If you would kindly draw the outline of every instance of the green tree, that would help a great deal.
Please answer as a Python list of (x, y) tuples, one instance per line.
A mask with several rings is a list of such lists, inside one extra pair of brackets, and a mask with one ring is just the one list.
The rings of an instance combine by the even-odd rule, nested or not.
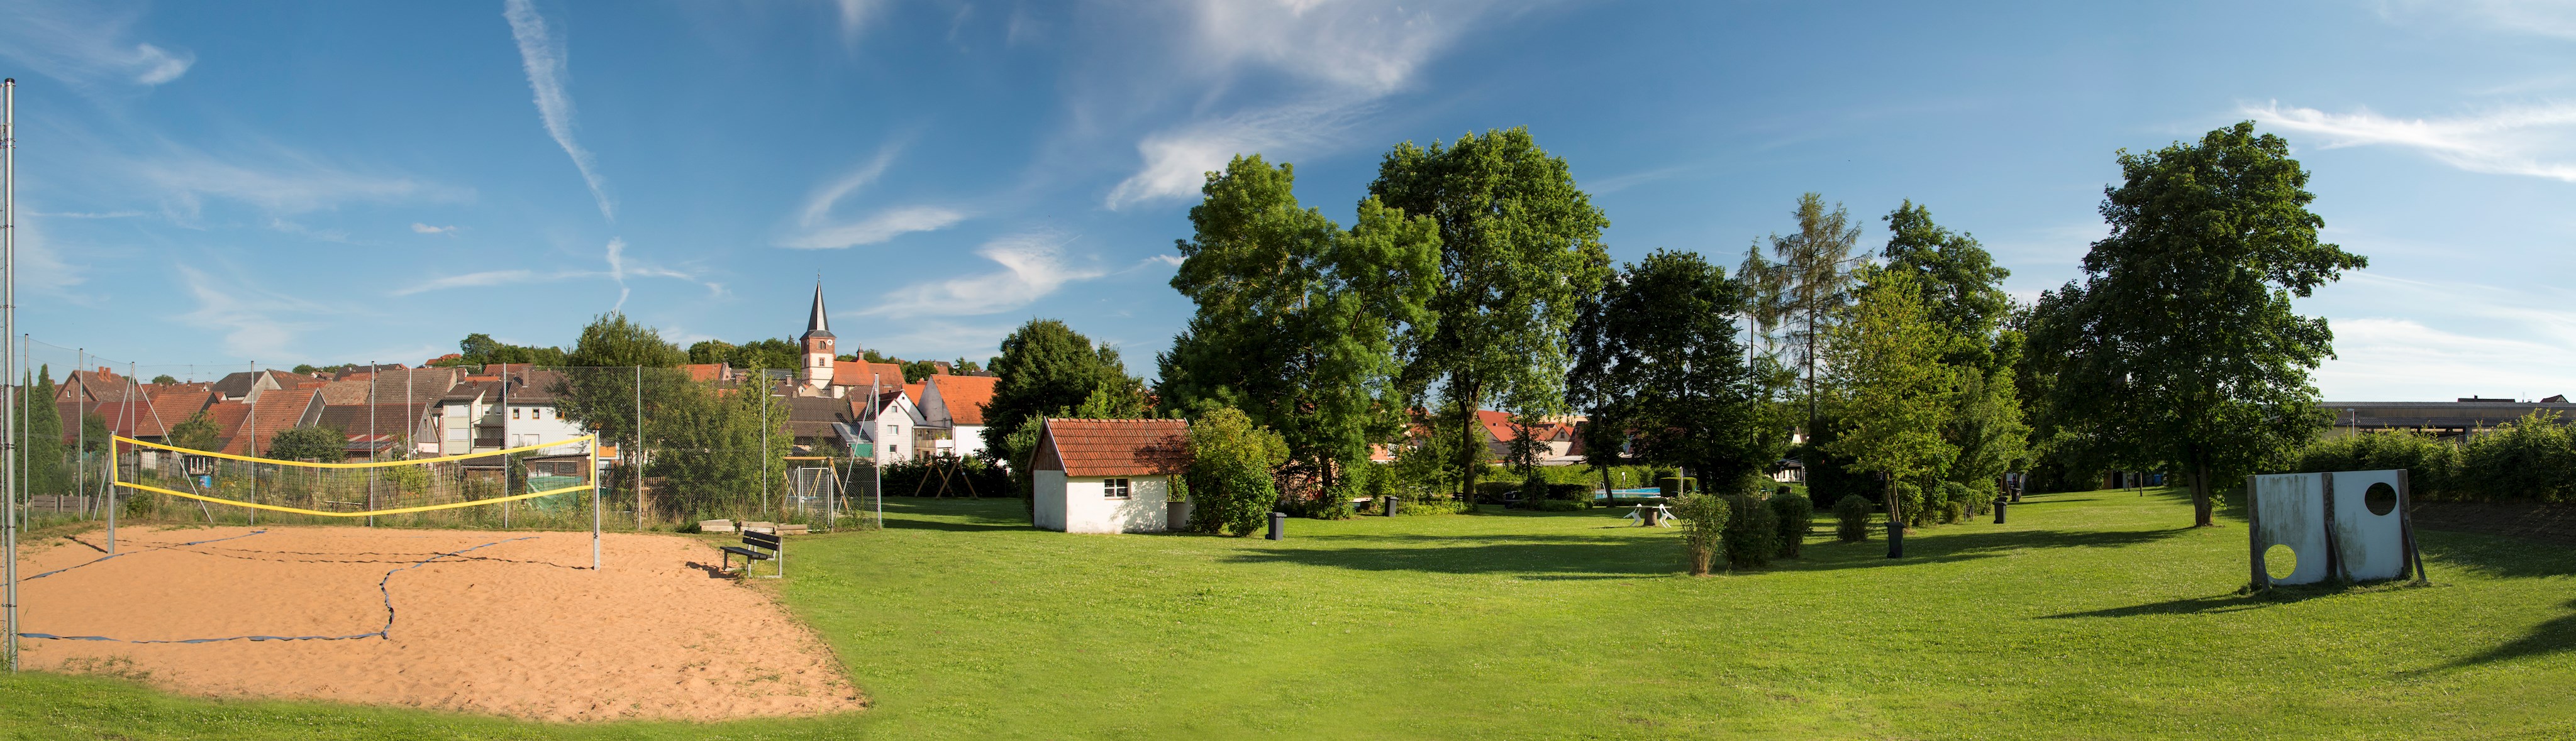
[(1083, 406), (1097, 394), (1102, 398), (1092, 409), (1106, 417), (1140, 417), (1146, 410), (1143, 382), (1127, 375), (1117, 349), (1104, 345), (1098, 346), (1057, 319), (1033, 319), (1001, 341), (1002, 354), (991, 365), (1000, 377), (985, 410), (988, 425), (984, 433), (987, 450), (1016, 470), (1028, 467), (1030, 449), (1012, 446), (1011, 434), (1029, 419), (1062, 414)]
[(1430, 317), (1424, 307), (1436, 285), (1438, 250), (1437, 227), (1426, 217), (1407, 218), (1370, 197), (1359, 205), (1360, 222), (1347, 233), (1314, 209), (1301, 209), (1292, 191), (1293, 167), (1284, 163), (1274, 168), (1255, 155), (1235, 157), (1223, 173), (1209, 173), (1202, 204), (1190, 209), (1195, 238), (1176, 242), (1183, 259), (1171, 284), (1197, 304), (1197, 311), (1170, 350), (1158, 357), (1162, 406), (1187, 413), (1231, 406), (1284, 436), (1291, 469), (1332, 488), (1335, 472), (1365, 464), (1369, 443), (1391, 439), (1399, 430), (1407, 400), (1396, 384), (1398, 343)]
[(671, 482), (675, 496), (655, 504), (686, 519), (716, 515), (774, 515), (783, 491), (780, 477), (762, 475), (765, 470), (775, 474), (777, 462), (793, 447), (786, 406), (779, 397), (751, 388), (737, 388), (721, 394), (714, 384), (682, 381), (659, 390), (659, 408), (652, 410), (645, 441), (654, 451), (648, 471)]
[(1971, 235), (1951, 232), (1935, 223), (1926, 207), (1906, 201), (1884, 218), (1891, 234), (1884, 252), (1888, 270), (1912, 274), (1921, 291), (1929, 320), (1942, 335), (1941, 361), (1959, 372), (1959, 388), (1944, 427), (1944, 435), (1959, 452), (1942, 475), (1988, 498), (1996, 491), (1996, 478), (2020, 465), (2027, 458), (2029, 429), (2024, 422), (2016, 377), (2023, 341), (2020, 332), (2004, 326), (2014, 307), (2000, 285), (2010, 272), (2000, 267)]
[(1203, 414), (1190, 425), (1191, 463), (1185, 478), (1192, 506), (1191, 528), (1201, 532), (1221, 532), (1242, 537), (1259, 530), (1278, 498), (1271, 473), (1288, 455), (1286, 444), (1279, 434), (1256, 424), (1242, 411), (1223, 406)]
[(86, 452), (93, 453), (107, 450), (112, 433), (107, 421), (100, 412), (94, 410), (84, 414), (82, 422), (83, 428), (80, 438)]
[[(1931, 319), (1915, 274), (1867, 267), (1859, 273), (1864, 284), (1849, 320), (1830, 326), (1825, 350), (1834, 385), (1844, 393), (1842, 427), (1829, 449), (1850, 458), (1852, 471), (1884, 475), (1917, 491), (1933, 481), (1958, 451), (1942, 434), (1956, 384), (1956, 372), (1940, 361), (1944, 336)], [(1903, 497), (1889, 496), (1886, 503), (1892, 529), (1901, 530), (1910, 520)]]
[(156, 385), (169, 385), (179, 383), (178, 379), (165, 373), (154, 377), (150, 382)]
[(1570, 358), (1563, 340), (1582, 298), (1600, 287), (1610, 262), (1598, 235), (1610, 222), (1577, 186), (1564, 161), (1540, 149), (1525, 128), (1469, 133), (1454, 143), (1423, 148), (1407, 142), (1387, 153), (1369, 192), (1387, 206), (1435, 221), (1441, 242), (1440, 283), (1428, 306), (1437, 319), (1416, 328), (1403, 378), (1408, 389), (1437, 383), (1445, 400), (1462, 410), (1454, 420), (1462, 498), (1472, 502), (1484, 451), (1473, 412), (1491, 403), (1516, 414), (1539, 417), (1563, 411), (1563, 381)]
[[(653, 457), (647, 449), (662, 449), (666, 439), (696, 440), (705, 435), (684, 426), (707, 419), (713, 401), (697, 398), (713, 392), (693, 382), (677, 366), (691, 358), (653, 329), (614, 313), (599, 315), (583, 328), (573, 352), (564, 359), (570, 364), (546, 389), (557, 397), (557, 412), (605, 441), (624, 445), (624, 457), (640, 469)], [(628, 491), (623, 494), (641, 502), (640, 491)], [(694, 418), (679, 411), (686, 406), (698, 415)]]
[[(1589, 413), (1591, 443), (1617, 443), (1608, 436), (1623, 434), (1633, 455), (1650, 463), (1683, 466), (1712, 487), (1728, 487), (1776, 461), (1785, 441), (1761, 401), (1759, 388), (1746, 363), (1733, 314), (1741, 304), (1742, 285), (1695, 253), (1659, 251), (1611, 276), (1600, 292), (1585, 301), (1571, 333), (1575, 362), (1566, 379), (1569, 400)], [(1600, 459), (1594, 465), (1615, 464), (1615, 459)]]
[(220, 431), (205, 411), (200, 410), (178, 424), (171, 427), (167, 438), (168, 444), (187, 449), (208, 451), (217, 450), (221, 443)]
[(346, 460), (347, 434), (336, 428), (321, 426), (301, 426), (280, 431), (273, 436), (262, 455), (266, 459), (291, 461), (304, 460), (327, 463), (337, 463)]
[(1748, 256), (1749, 267), (1762, 269), (1753, 285), (1761, 291), (1762, 306), (1751, 312), (1760, 324), (1787, 327), (1786, 345), (1803, 376), (1807, 431), (1820, 428), (1819, 360), (1824, 356), (1827, 335), (1852, 301), (1854, 251), (1861, 230), (1839, 203), (1828, 212), (1819, 193), (1803, 193), (1794, 212), (1800, 231), (1786, 236), (1774, 234), (1769, 238), (1777, 263), (1760, 263), (1757, 255)]
[(66, 455), (61, 411), (53, 401), (56, 391), (50, 376), (49, 366), (41, 366), (32, 381), (29, 399), (36, 401), (29, 405), (26, 423), (28, 491), (32, 493), (69, 493), (72, 488)]
[(721, 340), (707, 339), (692, 344), (687, 348), (688, 362), (692, 364), (714, 364), (729, 363), (733, 360), (732, 353), (736, 346)]
[(2308, 174), (2288, 153), (2287, 141), (2243, 123), (2150, 153), (2120, 152), (2123, 182), (2108, 189), (2100, 209), (2112, 233), (2094, 244), (2082, 263), (2084, 278), (2044, 295), (2036, 311), (2032, 353), (2052, 374), (2052, 405), (2084, 434), (2134, 452), (2129, 461), (2180, 472), (2192, 492), (2197, 526), (2214, 525), (2213, 488), (2253, 470), (2267, 455), (2303, 444), (2324, 427), (2308, 373), (2333, 352), (2327, 321), (2295, 314), (2292, 302), (2367, 260), (2316, 239), (2323, 220), (2309, 210)]

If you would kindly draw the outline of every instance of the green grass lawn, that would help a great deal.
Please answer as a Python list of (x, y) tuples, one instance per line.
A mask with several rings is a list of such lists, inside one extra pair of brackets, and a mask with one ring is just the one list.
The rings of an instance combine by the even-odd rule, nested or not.
[(2423, 536), (2435, 586), (2281, 591), (2267, 598), (2237, 597), (2247, 551), (2241, 522), (2193, 530), (2187, 503), (2167, 491), (2039, 495), (2013, 509), (2011, 525), (1967, 524), (1918, 530), (1903, 561), (1884, 559), (1884, 543), (1809, 542), (1807, 557), (1748, 574), (1686, 578), (1673, 531), (1627, 527), (1610, 512), (1291, 520), (1286, 542), (1189, 536), (1072, 536), (1028, 530), (1016, 501), (900, 500), (888, 504), (889, 530), (794, 540), (784, 601), (831, 642), (876, 707), (828, 718), (727, 723), (548, 726), (474, 717), (305, 703), (213, 701), (171, 697), (113, 679), (32, 675), (0, 680), (0, 737), (259, 738), (475, 737), (736, 738), (1480, 738), (2564, 738), (2576, 728), (2576, 552), (2520, 541), (2435, 532)]

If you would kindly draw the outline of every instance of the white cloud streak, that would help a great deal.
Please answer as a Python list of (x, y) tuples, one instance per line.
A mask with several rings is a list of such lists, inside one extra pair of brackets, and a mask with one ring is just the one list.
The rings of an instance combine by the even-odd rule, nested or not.
[[(2438, 401), (2478, 394), (2536, 397), (2576, 391), (2576, 377), (2566, 369), (2576, 368), (2576, 310), (2561, 308), (2576, 304), (2576, 295), (2553, 289), (2531, 291), (2479, 284), (2412, 280), (2361, 271), (2346, 278), (2367, 294), (2368, 315), (2334, 317), (2336, 358), (2325, 361), (2315, 375), (2325, 398), (2340, 401)], [(2404, 307), (2411, 316), (2388, 316), (2388, 307)]]
[(2342, 115), (2308, 108), (2285, 108), (2276, 103), (2244, 107), (2243, 112), (2273, 127), (2323, 138), (2325, 148), (2387, 145), (2417, 150), (2449, 165), (2472, 172), (2529, 176), (2576, 182), (2576, 102), (2494, 109), (2480, 115), (2443, 119), (2403, 119), (2384, 116), (2364, 110)]
[(197, 309), (179, 317), (182, 322), (223, 333), (223, 347), (237, 357), (291, 357), (290, 348), (300, 332), (311, 327), (311, 323), (296, 318), (334, 314), (329, 307), (271, 292), (240, 279), (220, 280), (184, 263), (175, 265), (187, 293), (197, 301)]
[(833, 249), (886, 242), (902, 234), (942, 229), (964, 220), (965, 214), (951, 209), (929, 206), (915, 206), (891, 209), (857, 221), (825, 226), (783, 241), (782, 246), (798, 249)]
[(294, 214), (327, 209), (346, 202), (463, 201), (474, 198), (474, 191), (400, 177), (354, 172), (299, 152), (279, 151), (238, 161), (182, 150), (155, 159), (133, 161), (129, 166), (138, 178), (165, 192), (164, 212), (175, 219), (194, 220), (201, 211), (204, 199), (213, 198), (250, 204), (273, 214)]
[(1137, 146), (1142, 167), (1111, 190), (1103, 204), (1113, 210), (1145, 202), (1186, 197), (1197, 191), (1206, 172), (1218, 169), (1235, 154), (1261, 152), (1278, 159), (1327, 148), (1383, 98), (1412, 86), (1421, 68), (1492, 9), (1488, 3), (1457, 1), (1395, 5), (1363, 0), (1191, 0), (1184, 5), (1194, 25), (1180, 66), (1201, 72), (1212, 90), (1221, 90), (1246, 73), (1265, 72), (1288, 76), (1308, 88), (1286, 104), (1256, 106), (1197, 120), (1147, 135)]
[(542, 121), (548, 133), (570, 157), (593, 195), (604, 218), (615, 221), (614, 205), (591, 152), (582, 147), (573, 135), (576, 127), (574, 106), (565, 85), (568, 69), (566, 49), (563, 42), (551, 34), (545, 21), (529, 0), (505, 0), (505, 18), (510, 24)]
[(427, 235), (432, 234), (452, 234), (459, 228), (453, 225), (441, 226), (434, 226), (420, 222), (416, 222), (409, 227), (414, 233)]
[(492, 286), (532, 282), (540, 278), (536, 273), (526, 270), (497, 270), (472, 273), (443, 277), (393, 291), (392, 296), (407, 296), (425, 292), (455, 288)]
[(862, 311), (860, 315), (898, 318), (922, 316), (969, 316), (998, 313), (1026, 306), (1072, 282), (1089, 280), (1108, 274), (1103, 269), (1070, 267), (1063, 259), (1064, 240), (1045, 234), (1025, 234), (999, 238), (986, 243), (976, 254), (1000, 264), (1004, 270), (936, 282), (917, 284), (889, 292), (881, 302)]
[(845, 44), (854, 43), (857, 37), (871, 19), (881, 12), (885, 3), (881, 0), (837, 0), (836, 5), (839, 23), (839, 29)]
[(9, 21), (0, 25), (0, 54), (55, 79), (92, 91), (159, 86), (179, 79), (194, 65), (195, 55), (184, 49), (173, 49), (135, 40), (132, 31), (140, 15), (139, 8), (116, 13), (99, 4), (24, 2), (0, 3)]
[(967, 219), (966, 213), (951, 208), (919, 205), (890, 208), (861, 219), (835, 222), (831, 213), (842, 200), (879, 180), (899, 153), (901, 147), (888, 145), (869, 161), (812, 192), (798, 212), (797, 233), (780, 239), (778, 245), (796, 249), (835, 249), (885, 242), (907, 233), (938, 230)]

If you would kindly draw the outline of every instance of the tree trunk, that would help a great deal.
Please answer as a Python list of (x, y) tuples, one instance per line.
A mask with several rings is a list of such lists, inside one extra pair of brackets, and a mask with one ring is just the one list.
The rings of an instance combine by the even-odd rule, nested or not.
[(1483, 464), (1482, 457), (1483, 447), (1475, 433), (1479, 423), (1476, 413), (1479, 389), (1470, 383), (1467, 393), (1459, 397), (1462, 414), (1462, 450), (1463, 460), (1461, 501), (1473, 512), (1476, 504), (1476, 487)]
[(2196, 527), (2214, 527), (2214, 503), (2212, 495), (2209, 466), (2204, 462), (2195, 462), (2188, 468), (2189, 484), (2193, 497)]

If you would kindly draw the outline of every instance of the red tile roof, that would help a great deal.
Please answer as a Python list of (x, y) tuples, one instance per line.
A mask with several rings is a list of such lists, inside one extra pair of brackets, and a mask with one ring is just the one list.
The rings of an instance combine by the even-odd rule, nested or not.
[(691, 380), (699, 382), (708, 382), (724, 380), (726, 365), (721, 363), (711, 364), (686, 364), (680, 367), (687, 371)]
[(999, 378), (988, 376), (966, 376), (944, 375), (929, 379), (936, 384), (951, 416), (957, 425), (985, 425), (985, 405), (991, 401)]
[(900, 365), (888, 363), (869, 363), (861, 361), (839, 361), (835, 360), (832, 385), (866, 387), (870, 385), (873, 376), (878, 383), (886, 387), (901, 386), (905, 381)]
[(252, 410), (248, 423), (247, 437), (234, 442), (252, 444), (254, 451), (265, 453), (269, 448), (269, 442), (278, 432), (305, 424), (308, 412), (318, 411), (314, 402), (319, 388), (297, 388), (270, 391), (262, 394)]
[(1035, 470), (1063, 470), (1068, 476), (1107, 476), (1177, 474), (1186, 469), (1189, 458), (1188, 421), (1161, 419), (1048, 419), (1041, 431)]
[(209, 406), (206, 412), (211, 421), (215, 423), (219, 438), (223, 443), (221, 452), (242, 453), (230, 444), (237, 436), (247, 442), (249, 436), (240, 434), (246, 431), (244, 423), (248, 417), (251, 409), (249, 404), (241, 401), (222, 401)]

